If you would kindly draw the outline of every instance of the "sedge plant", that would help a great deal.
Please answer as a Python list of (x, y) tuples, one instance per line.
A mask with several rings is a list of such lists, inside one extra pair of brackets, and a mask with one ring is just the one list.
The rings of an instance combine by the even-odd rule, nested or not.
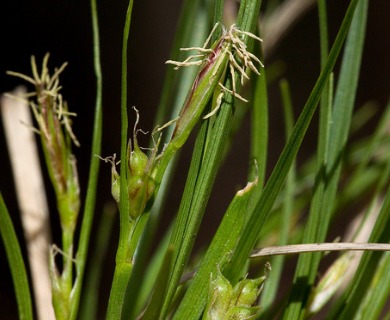
[[(97, 92), (89, 180), (85, 199), (81, 199), (76, 160), (71, 147), (80, 147), (70, 120), (75, 116), (61, 94), (60, 76), (65, 70), (65, 64), (51, 72), (48, 66), (49, 55), (45, 56), (40, 69), (34, 56), (31, 60), (32, 76), (14, 72), (9, 72), (33, 85), (33, 91), (22, 97), (28, 100), (35, 118), (46, 165), (55, 194), (62, 235), (61, 244), (51, 244), (48, 265), (55, 319), (97, 319), (97, 294), (109, 233), (119, 233), (114, 272), (105, 315), (105, 319), (308, 319), (316, 316), (326, 306), (327, 319), (380, 319), (390, 292), (388, 277), (390, 241), (389, 143), (390, 103), (386, 108), (376, 128), (369, 137), (350, 142), (350, 136), (369, 120), (373, 108), (369, 106), (354, 110), (365, 36), (368, 0), (351, 0), (333, 42), (329, 44), (326, 1), (318, 0), (320, 37), (321, 71), (295, 122), (288, 78), (279, 82), (284, 108), (286, 135), (285, 145), (269, 175), (266, 179), (268, 144), (268, 84), (276, 79), (277, 70), (265, 65), (262, 35), (267, 28), (261, 21), (269, 21), (294, 1), (266, 4), (260, 13), (262, 2), (258, 0), (241, 1), (237, 12), (229, 12), (227, 1), (184, 1), (171, 58), (167, 60), (167, 75), (160, 104), (156, 114), (156, 125), (149, 135), (150, 146), (142, 146), (139, 141), (142, 106), (130, 108), (128, 104), (128, 48), (133, 4), (130, 0), (124, 18), (121, 85), (121, 140), (120, 159), (101, 155), (102, 125), (102, 78), (99, 42), (98, 12), (95, 0), (91, 0), (95, 71)], [(246, 114), (251, 118), (251, 133), (248, 181), (233, 197), (208, 246), (196, 258), (193, 254), (195, 243), (218, 172), (232, 146), (231, 141)], [(0, 197), (0, 230), (12, 273), (20, 319), (33, 319), (31, 297), (25, 266), (5, 201)], [(171, 181), (182, 147), (196, 134), (195, 142), (180, 205), (157, 249), (151, 255), (151, 244), (164, 207), (164, 200), (169, 192), (177, 192)], [(86, 264), (95, 209), (99, 165), (102, 160), (111, 164), (111, 193), (119, 213), (119, 230), (113, 229), (113, 206), (107, 206), (97, 237), (98, 252), (92, 254), (93, 270), (88, 271)], [(358, 228), (341, 240), (328, 244), (330, 228), (353, 202), (362, 197), (369, 199), (357, 218)], [(317, 108), (319, 112), (317, 151), (298, 167), (295, 159)], [(283, 268), (292, 262), (285, 255), (300, 254), (295, 267), (295, 275), (287, 280), (282, 277)], [(320, 278), (320, 266), (326, 252), (342, 251)], [(195, 20), (204, 22), (199, 34), (190, 26)], [(128, 114), (135, 116), (135, 125), (129, 129)], [(333, 72), (338, 60), (342, 65), (337, 76)], [(348, 273), (350, 264), (357, 266), (353, 274)], [(281, 284), (290, 289), (282, 296)], [(360, 258), (355, 251), (365, 251)], [(339, 299), (331, 300), (338, 293)]]

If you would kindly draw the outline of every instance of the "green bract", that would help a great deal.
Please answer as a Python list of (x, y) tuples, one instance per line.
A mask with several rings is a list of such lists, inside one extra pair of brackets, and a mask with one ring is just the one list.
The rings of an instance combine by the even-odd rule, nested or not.
[[(155, 187), (153, 179), (150, 176), (150, 169), (153, 163), (153, 156), (149, 159), (145, 153), (139, 148), (136, 135), (136, 129), (133, 136), (134, 143), (134, 148), (131, 152), (131, 143), (129, 143), (128, 154), (128, 185), (129, 209), (129, 215), (131, 219), (135, 219), (141, 215), (144, 211), (147, 203), (153, 195)], [(138, 111), (137, 113), (137, 123), (138, 121)]]
[(146, 154), (145, 153), (141, 151), (137, 144), (136, 144), (133, 151), (129, 152), (130, 155), (128, 156), (129, 160), (129, 172), (131, 176), (138, 176), (143, 174), (147, 168), (148, 158)]
[[(253, 306), (256, 302), (261, 292), (262, 287), (265, 280), (266, 276), (254, 279), (248, 279), (246, 278), (237, 283), (233, 289), (231, 284), (222, 274), (218, 267), (216, 276), (211, 282), (207, 305), (203, 315), (203, 320), (232, 319), (254, 319), (259, 315), (260, 307), (258, 306)], [(268, 264), (267, 264), (266, 268), (270, 268)]]

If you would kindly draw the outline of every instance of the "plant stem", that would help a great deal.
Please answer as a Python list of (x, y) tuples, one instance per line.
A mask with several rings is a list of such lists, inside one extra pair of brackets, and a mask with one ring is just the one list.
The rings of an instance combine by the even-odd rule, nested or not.
[(93, 40), (94, 67), (96, 78), (96, 90), (95, 113), (92, 142), (91, 159), (91, 164), (89, 174), (89, 178), (82, 223), (81, 228), (78, 249), (76, 256), (76, 271), (77, 273), (72, 294), (70, 319), (76, 319), (78, 311), (82, 286), (86, 263), (90, 236), (94, 213), (96, 198), (96, 193), (100, 161), (96, 156), (101, 153), (102, 129), (103, 118), (102, 117), (102, 84), (103, 86), (100, 57), (100, 46), (99, 35), (98, 18), (96, 0), (90, 0), (91, 9)]
[(109, 304), (106, 317), (107, 320), (116, 320), (121, 319), (123, 301), (125, 294), (127, 286), (131, 273), (133, 266), (131, 262), (123, 262), (115, 264), (116, 266), (110, 294)]
[(127, 105), (127, 61), (128, 43), (133, 3), (133, 0), (130, 0), (128, 6), (125, 20), (125, 24), (123, 33), (122, 54), (121, 100), (121, 158), (120, 171), (121, 175), (120, 184), (120, 202), (119, 206), (120, 216), (120, 231), (118, 248), (116, 258), (116, 265), (114, 273), (114, 278), (111, 289), (107, 315), (107, 319), (120, 319), (127, 286), (130, 277), (133, 264), (132, 258), (129, 254), (129, 243), (134, 225), (129, 216), (129, 200), (127, 192), (127, 154), (128, 128)]

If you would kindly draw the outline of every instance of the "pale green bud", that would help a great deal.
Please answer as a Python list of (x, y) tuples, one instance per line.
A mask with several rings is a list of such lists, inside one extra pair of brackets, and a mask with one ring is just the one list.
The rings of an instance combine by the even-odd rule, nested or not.
[[(150, 176), (150, 162), (152, 162), (144, 152), (139, 148), (136, 135), (136, 130), (134, 127), (134, 135), (133, 140), (134, 144), (134, 148), (131, 152), (131, 142), (129, 142), (128, 151), (128, 177), (127, 188), (129, 200), (129, 213), (130, 219), (135, 219), (142, 215), (149, 200), (151, 200), (155, 190), (155, 185), (154, 181)], [(138, 112), (137, 114), (137, 120), (138, 118)]]
[(129, 211), (130, 217), (135, 219), (143, 213), (146, 206), (148, 202), (152, 197), (155, 189), (155, 182), (147, 175), (145, 174), (141, 176), (134, 176), (129, 178), (128, 183), (129, 207)]
[(224, 277), (218, 268), (217, 274), (215, 278), (211, 283), (208, 302), (202, 320), (214, 320), (223, 319), (225, 315), (228, 310), (233, 294), (233, 288), (228, 280)]
[(234, 289), (229, 281), (224, 277), (219, 269), (215, 278), (211, 283), (211, 286), (209, 296), (209, 301), (203, 316), (203, 320), (226, 319), (231, 320), (235, 319), (240, 320), (246, 319), (244, 320), (254, 319), (259, 315), (260, 307), (254, 306), (260, 294), (263, 282), (266, 278), (265, 276), (255, 279), (244, 279), (237, 283)]
[(148, 158), (146, 154), (138, 147), (135, 147), (133, 151), (132, 151), (130, 155), (129, 164), (130, 176), (140, 176), (145, 173), (145, 171), (147, 167), (148, 162)]
[(259, 296), (261, 289), (260, 285), (264, 282), (265, 278), (264, 276), (259, 278), (253, 279), (244, 279), (237, 284), (234, 289), (235, 293), (235, 305), (240, 306), (245, 306), (250, 307), (255, 303)]

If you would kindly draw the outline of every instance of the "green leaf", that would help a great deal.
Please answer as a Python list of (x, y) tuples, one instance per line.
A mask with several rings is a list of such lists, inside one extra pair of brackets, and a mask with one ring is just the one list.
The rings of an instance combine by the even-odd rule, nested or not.
[(349, 28), (357, 1), (357, 0), (351, 2), (350, 6), (347, 12), (328, 59), (327, 63), (322, 71), (294, 128), (292, 135), (284, 149), (272, 173), (270, 178), (263, 191), (261, 197), (242, 233), (247, 236), (241, 237), (231, 261), (226, 270), (226, 275), (233, 283), (237, 281), (240, 275), (240, 270), (243, 268), (250, 253), (257, 241), (258, 236), (269, 215), (276, 198), (280, 191), (284, 182), (286, 176), (294, 160), (321, 96), (324, 87), (329, 77), (334, 66)]
[(161, 270), (161, 274), (163, 277), (157, 284), (156, 288), (154, 290), (149, 303), (142, 317), (142, 319), (146, 320), (150, 320), (159, 319), (159, 315), (163, 306), (165, 293), (168, 285), (169, 277), (169, 270), (171, 262), (172, 257), (173, 249), (172, 247), (168, 247)]
[[(383, 253), (365, 252), (360, 262), (359, 266), (351, 283), (346, 291), (337, 301), (330, 314), (331, 317), (340, 316), (354, 317), (357, 310), (356, 306), (360, 305), (365, 296), (370, 300), (369, 286), (372, 277), (366, 275), (372, 275), (376, 272)], [(368, 242), (388, 243), (390, 239), (390, 190), (388, 187), (388, 182), (390, 178), (390, 158), (387, 158), (385, 169), (381, 170), (381, 176), (376, 186), (376, 190), (370, 206), (368, 206), (368, 210), (371, 210), (382, 198), (385, 193), (385, 197), (383, 203)], [(371, 306), (373, 310), (381, 308), (379, 303)], [(385, 293), (385, 288), (379, 288), (377, 292)], [(388, 297), (377, 297), (381, 299), (387, 299)]]
[(251, 109), (251, 140), (250, 161), (255, 163), (250, 164), (252, 169), (249, 175), (249, 180), (254, 179), (257, 175), (259, 189), (262, 189), (265, 179), (267, 159), (268, 135), (268, 102), (267, 83), (266, 70), (264, 69), (256, 80), (256, 82), (254, 90), (253, 105)]
[(370, 285), (364, 293), (364, 298), (360, 304), (356, 313), (355, 320), (371, 319), (380, 319), (381, 314), (390, 294), (390, 272), (388, 272), (390, 267), (390, 253), (388, 252), (383, 254), (376, 271), (371, 278), (372, 278)]
[[(126, 317), (131, 319), (135, 317), (135, 314), (140, 313), (142, 308), (146, 305), (146, 303), (151, 295), (153, 288), (158, 276), (159, 271), (161, 268), (164, 261), (164, 256), (168, 249), (170, 235), (171, 235), (172, 228), (171, 225), (164, 235), (163, 239), (159, 241), (158, 247), (155, 251), (152, 258), (147, 255), (148, 260), (148, 264), (142, 269), (138, 272), (134, 269), (138, 267), (137, 263), (135, 264), (130, 281), (129, 286), (134, 285), (138, 289), (133, 296), (126, 297), (126, 307), (133, 306), (131, 309), (133, 309), (130, 317)], [(130, 303), (131, 299), (135, 299), (133, 303)], [(140, 279), (140, 273), (143, 276)], [(143, 254), (141, 251), (139, 255)], [(139, 281), (139, 287), (137, 285)]]
[[(329, 121), (329, 114), (325, 108), (321, 115), (320, 123), (322, 124), (319, 135), (318, 168), (315, 191), (311, 205), (310, 213), (303, 238), (303, 243), (324, 242), (332, 214), (335, 207), (330, 204), (335, 202), (341, 170), (341, 159), (349, 131), (356, 92), (361, 59), (364, 41), (366, 9), (362, 0), (356, 8), (347, 39), (337, 88), (331, 117)], [(294, 280), (294, 289), (289, 299), (289, 304), (284, 315), (284, 319), (303, 319), (307, 302), (305, 298), (308, 294), (317, 274), (317, 270), (322, 254), (317, 254), (300, 255)], [(352, 8), (358, 1), (351, 3), (344, 20), (351, 18), (353, 13)]]
[[(283, 201), (280, 226), (280, 233), (278, 241), (278, 245), (284, 245), (288, 244), (289, 235), (289, 231), (292, 219), (294, 207), (294, 192), (296, 188), (296, 175), (295, 164), (293, 164), (287, 177)], [(281, 255), (281, 256), (272, 257), (270, 263), (272, 267), (272, 271), (264, 285), (264, 293), (261, 297), (261, 307), (265, 310), (271, 306), (278, 292), (283, 266), (285, 261), (285, 257)], [(294, 123), (293, 109), (290, 90), (287, 80), (282, 79), (280, 83), (280, 88), (282, 97), (284, 111), (285, 123), (286, 141), (291, 136)], [(266, 315), (263, 312), (263, 316), (266, 318), (271, 316), (270, 314)]]
[[(330, 319), (354, 319), (357, 310), (357, 306), (361, 304), (365, 295), (369, 294), (369, 287), (371, 279), (377, 268), (383, 253), (379, 252), (365, 252), (349, 288), (337, 301), (329, 316)], [(390, 241), (390, 189), (387, 189), (383, 205), (380, 211), (374, 227), (368, 242), (387, 243)], [(388, 164), (385, 177), (389, 180), (390, 166), (390, 160)], [(376, 304), (370, 307), (376, 309), (381, 306)], [(382, 287), (377, 290), (384, 292)], [(388, 297), (380, 297), (387, 300)]]
[(28, 320), (33, 319), (31, 295), (26, 270), (19, 244), (9, 213), (5, 204), (1, 192), (0, 194), (0, 232), (5, 248), (13, 280), (17, 303), (18, 307), (19, 319), (24, 320)]
[(216, 271), (217, 267), (224, 267), (219, 263), (228, 257), (229, 253), (233, 250), (240, 235), (245, 221), (247, 217), (248, 206), (252, 197), (257, 190), (257, 181), (250, 183), (236, 194), (224, 216), (222, 221), (206, 253), (203, 258), (194, 278), (175, 314), (174, 319), (199, 319), (206, 304), (211, 274)]

